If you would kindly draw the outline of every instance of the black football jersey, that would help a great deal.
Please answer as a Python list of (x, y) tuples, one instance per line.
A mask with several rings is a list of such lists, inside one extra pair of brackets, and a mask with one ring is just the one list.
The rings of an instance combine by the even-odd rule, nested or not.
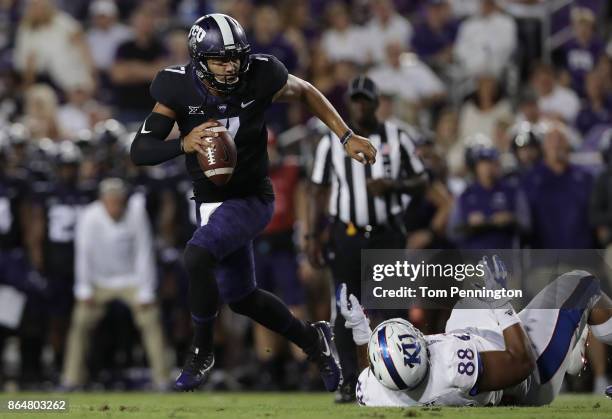
[(25, 202), (28, 192), (26, 179), (19, 177), (8, 177), (0, 176), (0, 249), (9, 250), (21, 247), (23, 244), (23, 238), (21, 213), (20, 208)]
[(36, 182), (33, 186), (33, 204), (41, 207), (44, 213), (46, 229), (44, 248), (44, 256), (45, 272), (54, 277), (59, 275), (69, 278), (73, 276), (74, 254), (74, 244), (77, 220), (80, 212), (85, 206), (96, 199), (97, 192), (95, 187), (71, 185), (58, 182)]
[(96, 199), (96, 190), (92, 188), (85, 188), (74, 185), (65, 184), (58, 182), (38, 182), (33, 185), (34, 204), (42, 207), (46, 222), (46, 240), (49, 244), (56, 245), (65, 245), (72, 246), (75, 238), (75, 229), (79, 212), (88, 204)]
[(188, 154), (185, 159), (187, 170), (193, 182), (195, 199), (199, 202), (220, 202), (228, 199), (253, 195), (273, 195), (272, 188), (268, 175), (267, 132), (264, 115), (274, 96), (287, 82), (288, 72), (284, 65), (272, 55), (254, 54), (250, 58), (250, 67), (241, 80), (242, 85), (237, 92), (229, 96), (216, 96), (208, 92), (195, 75), (191, 65), (169, 67), (159, 72), (151, 85), (150, 91), (153, 98), (158, 102), (172, 109), (176, 114), (176, 120), (182, 136), (186, 136), (196, 126), (210, 119), (218, 120), (227, 127), (234, 140), (237, 150), (237, 164), (231, 179), (226, 185), (217, 186), (207, 179), (199, 166), (195, 153)]

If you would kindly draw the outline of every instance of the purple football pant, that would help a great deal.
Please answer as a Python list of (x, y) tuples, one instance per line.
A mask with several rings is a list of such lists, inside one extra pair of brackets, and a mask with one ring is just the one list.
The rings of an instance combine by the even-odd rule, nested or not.
[(196, 213), (199, 226), (188, 243), (205, 249), (216, 258), (218, 263), (215, 272), (215, 277), (218, 287), (220, 296), (223, 302), (230, 303), (240, 300), (249, 294), (257, 287), (253, 251), (253, 239), (265, 229), (272, 216), (274, 208), (274, 200), (254, 196), (249, 197), (231, 199), (220, 203), (198, 203)]

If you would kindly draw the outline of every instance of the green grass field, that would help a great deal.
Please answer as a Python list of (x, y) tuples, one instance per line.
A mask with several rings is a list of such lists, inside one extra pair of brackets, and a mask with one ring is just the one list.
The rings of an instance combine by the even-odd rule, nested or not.
[[(488, 418), (501, 419), (505, 418), (552, 419), (612, 418), (612, 401), (603, 396), (581, 395), (569, 395), (561, 396), (550, 406), (538, 408), (497, 407), (489, 408), (413, 408), (409, 409), (389, 408), (367, 408), (354, 405), (334, 405), (329, 394), (278, 393), (201, 393), (180, 394), (128, 393), (79, 393), (63, 394), (5, 393), (0, 396), (3, 406), (0, 414), (0, 418), (19, 417), (41, 417), (46, 416), (78, 418), (124, 418), (128, 419), (161, 418), (179, 419), (184, 418), (302, 418), (312, 419), (319, 418), (371, 418), (375, 419), (416, 417), (423, 418)], [(26, 399), (46, 400), (65, 397), (69, 403), (68, 413), (10, 413), (5, 410), (7, 400)]]

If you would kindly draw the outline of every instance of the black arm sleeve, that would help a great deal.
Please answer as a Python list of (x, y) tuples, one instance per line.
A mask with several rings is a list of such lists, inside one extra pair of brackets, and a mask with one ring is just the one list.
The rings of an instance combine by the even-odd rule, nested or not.
[(147, 117), (139, 129), (132, 143), (130, 151), (130, 156), (133, 163), (139, 166), (146, 165), (155, 165), (174, 158), (183, 153), (180, 139), (164, 140), (171, 131), (174, 124), (174, 120), (164, 115), (154, 112)]

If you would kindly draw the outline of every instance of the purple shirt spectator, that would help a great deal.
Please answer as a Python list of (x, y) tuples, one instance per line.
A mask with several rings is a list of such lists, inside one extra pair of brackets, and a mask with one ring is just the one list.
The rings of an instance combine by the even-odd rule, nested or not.
[(564, 55), (565, 67), (569, 74), (571, 79), (571, 86), (581, 97), (585, 97), (585, 78), (588, 73), (594, 69), (599, 59), (604, 52), (604, 44), (598, 39), (592, 38), (589, 43), (585, 45), (580, 43), (577, 39), (572, 39), (564, 48)]
[(446, 0), (430, 0), (425, 7), (423, 14), (423, 20), (416, 25), (412, 41), (412, 49), (424, 60), (428, 60), (433, 58), (448, 48), (452, 48), (458, 32), (459, 24), (452, 16), (452, 12)]
[(452, 231), (455, 241), (459, 248), (466, 249), (509, 249), (514, 247), (517, 243), (518, 228), (483, 228), (479, 233), (463, 234), (456, 232), (469, 224), (469, 217), (477, 212), (489, 220), (495, 213), (506, 212), (512, 213), (518, 221), (518, 225), (528, 225), (529, 214), (523, 193), (514, 185), (509, 182), (501, 180), (495, 183), (490, 190), (476, 182), (470, 185), (459, 197), (454, 210), (449, 221), (449, 227)]
[(295, 71), (298, 65), (297, 55), (293, 47), (285, 38), (281, 33), (268, 43), (263, 44), (258, 42), (252, 37), (253, 40), (250, 44), (252, 53), (259, 54), (267, 54), (272, 55), (279, 59), (283, 63), (290, 73)]
[(605, 89), (604, 80), (599, 72), (593, 71), (586, 75), (585, 80), (585, 90), (586, 98), (579, 113), (576, 118), (575, 125), (582, 135), (585, 136), (590, 132), (593, 127), (602, 124), (612, 124), (612, 96), (606, 93)]
[(533, 237), (533, 248), (550, 249), (573, 249), (590, 248), (594, 245), (592, 232), (589, 226), (589, 203), (593, 182), (592, 176), (582, 168), (570, 164), (562, 174), (555, 174), (545, 163), (538, 163), (524, 178), (523, 186), (526, 192), (532, 217)]
[(606, 124), (612, 124), (612, 98), (608, 98), (606, 101), (605, 106), (600, 108), (596, 108), (591, 104), (587, 102), (580, 111), (576, 119), (575, 124), (576, 127), (583, 136), (587, 135), (590, 130), (597, 125)]
[(412, 41), (412, 45), (413, 51), (419, 55), (424, 61), (443, 51), (444, 49), (452, 46), (456, 38), (458, 27), (458, 22), (452, 21), (444, 25), (444, 27), (437, 31), (429, 26), (425, 21), (416, 25), (414, 35)]

